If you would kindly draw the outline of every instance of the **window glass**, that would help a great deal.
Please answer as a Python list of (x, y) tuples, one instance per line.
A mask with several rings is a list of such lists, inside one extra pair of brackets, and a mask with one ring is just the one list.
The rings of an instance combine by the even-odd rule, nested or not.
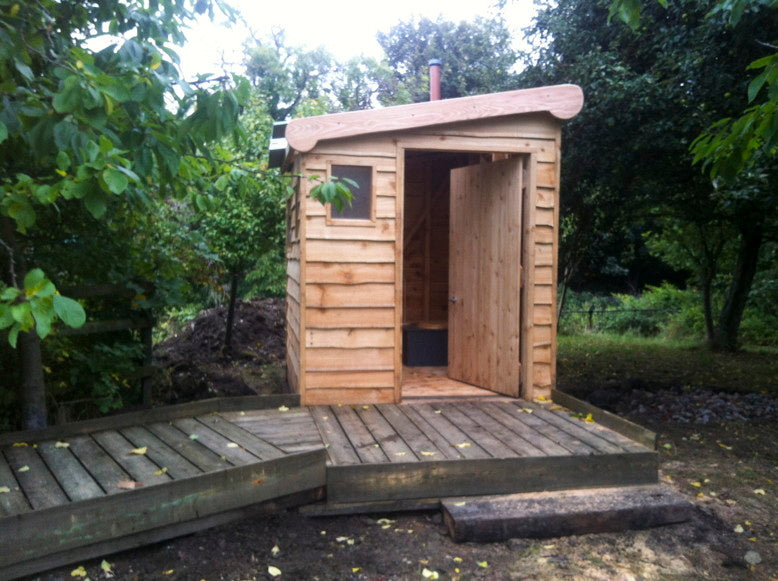
[(346, 205), (340, 213), (334, 205), (331, 205), (331, 219), (349, 219), (372, 220), (372, 166), (331, 165), (331, 177), (346, 178), (356, 181), (357, 187), (349, 185), (353, 198), (350, 206)]

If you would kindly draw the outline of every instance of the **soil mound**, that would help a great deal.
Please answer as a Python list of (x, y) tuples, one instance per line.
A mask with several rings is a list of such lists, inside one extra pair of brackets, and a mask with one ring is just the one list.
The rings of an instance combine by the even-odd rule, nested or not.
[(276, 298), (240, 301), (236, 306), (232, 351), (228, 353), (223, 349), (227, 312), (226, 304), (203, 311), (177, 334), (156, 346), (154, 350), (154, 362), (161, 370), (156, 374), (154, 394), (158, 404), (171, 404), (215, 397), (261, 394), (282, 392), (285, 387), (285, 300)]

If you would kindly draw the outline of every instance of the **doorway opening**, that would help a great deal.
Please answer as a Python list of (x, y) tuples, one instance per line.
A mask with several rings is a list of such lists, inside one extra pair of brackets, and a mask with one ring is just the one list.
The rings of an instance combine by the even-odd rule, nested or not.
[[(510, 154), (405, 150), (403, 232), (403, 361), (402, 398), (467, 397), (503, 394), (518, 396), (518, 370), (515, 375), (515, 390), (497, 386), (493, 377), (507, 369), (497, 359), (503, 357), (502, 343), (508, 335), (516, 344), (503, 350), (510, 356), (515, 356), (518, 369), (519, 311), (518, 283), (490, 290), (498, 304), (484, 304), (479, 290), (465, 282), (466, 289), (462, 289), (462, 280), (480, 276), (490, 281), (486, 286), (495, 286), (493, 272), (503, 272), (500, 277), (520, 276), (521, 206), (524, 166), (506, 178), (503, 170), (490, 177), (500, 161), (509, 158)], [(461, 361), (471, 356), (464, 355), (488, 335), (494, 335), (501, 345), (480, 362)], [(502, 236), (516, 240), (517, 250), (508, 257), (502, 250)], [(513, 230), (502, 224), (504, 211), (517, 211)], [(452, 231), (452, 175), (456, 176), (455, 223)], [(515, 318), (510, 330), (496, 319)], [(463, 304), (454, 294), (462, 294), (471, 300)], [(483, 214), (484, 206), (486, 215), (472, 219), (462, 214)], [(516, 294), (515, 301), (506, 301), (504, 294)], [(482, 191), (481, 182), (491, 184), (488, 191)], [(495, 263), (492, 270), (481, 264), (488, 261)], [(493, 371), (485, 373), (479, 367), (489, 367)], [(452, 295), (451, 283), (458, 287)], [(487, 168), (483, 175), (476, 168)], [(479, 294), (477, 305), (472, 299)], [(490, 252), (489, 243), (497, 249)], [(470, 310), (462, 316), (462, 308)]]

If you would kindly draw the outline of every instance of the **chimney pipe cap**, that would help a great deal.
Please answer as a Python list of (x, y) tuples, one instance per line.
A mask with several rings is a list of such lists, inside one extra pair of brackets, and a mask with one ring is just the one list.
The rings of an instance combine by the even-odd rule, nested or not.
[(442, 66), (442, 61), (439, 59), (430, 59), (428, 63), (428, 66)]

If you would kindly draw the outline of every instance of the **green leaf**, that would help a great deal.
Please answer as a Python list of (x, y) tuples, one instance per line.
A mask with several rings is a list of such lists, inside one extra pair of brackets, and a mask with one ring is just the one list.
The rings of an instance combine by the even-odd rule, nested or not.
[(14, 319), (25, 331), (32, 327), (34, 322), (31, 311), (31, 306), (29, 302), (24, 302), (11, 306), (11, 313)]
[(8, 337), (9, 344), (14, 348), (16, 348), (18, 335), (22, 328), (17, 324), (12, 326), (9, 332)]
[(56, 157), (56, 163), (58, 168), (65, 171), (69, 168), (71, 163), (70, 159), (68, 155), (65, 151), (59, 151)]
[(1, 120), (0, 122), (0, 143), (1, 143), (7, 139), (9, 134), (8, 131), (7, 127)]
[(97, 219), (101, 218), (105, 213), (107, 208), (105, 195), (99, 188), (90, 188), (87, 193), (83, 198), (83, 202), (87, 209), (94, 218)]
[(24, 280), (24, 286), (28, 296), (34, 293), (35, 288), (39, 286), (45, 279), (44, 272), (40, 268), (36, 268), (31, 270), (25, 275)]
[(115, 194), (120, 194), (125, 191), (130, 182), (126, 175), (115, 168), (108, 168), (103, 171), (102, 176), (110, 191)]
[(751, 81), (748, 86), (748, 102), (752, 103), (767, 80), (769, 70), (766, 70)]
[(14, 301), (22, 292), (17, 288), (12, 286), (4, 289), (0, 294), (0, 300), (5, 301), (9, 301), (7, 302)]
[(44, 339), (50, 332), (55, 313), (53, 309), (53, 301), (51, 297), (47, 297), (39, 300), (35, 300), (31, 302), (32, 313), (35, 320), (35, 325), (36, 331), (40, 338)]
[(85, 322), (86, 318), (85, 311), (77, 301), (60, 295), (54, 295), (53, 300), (53, 308), (58, 317), (67, 325), (74, 328), (82, 327)]
[(4, 329), (14, 324), (14, 320), (12, 315), (10, 306), (6, 304), (0, 304), (0, 329)]

